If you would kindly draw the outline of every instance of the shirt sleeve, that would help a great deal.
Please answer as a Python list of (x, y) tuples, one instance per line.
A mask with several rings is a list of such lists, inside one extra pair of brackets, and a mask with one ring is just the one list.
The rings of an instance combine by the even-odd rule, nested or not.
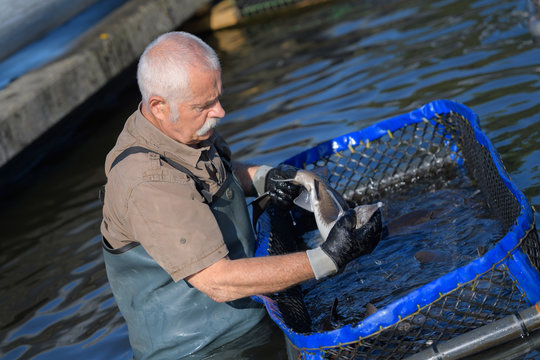
[(216, 220), (209, 206), (201, 201), (201, 197), (190, 183), (182, 184), (172, 182), (150, 181), (141, 183), (135, 187), (128, 202), (128, 214), (135, 240), (141, 243), (150, 256), (166, 271), (170, 274), (174, 281), (178, 281), (211, 265), (227, 255), (228, 251)]

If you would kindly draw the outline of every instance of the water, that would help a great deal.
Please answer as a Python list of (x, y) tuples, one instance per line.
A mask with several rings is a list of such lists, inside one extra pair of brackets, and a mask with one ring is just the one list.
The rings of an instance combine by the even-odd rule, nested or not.
[[(433, 187), (434, 181), (424, 180), (415, 182), (399, 192), (384, 196), (380, 200), (384, 205), (383, 210), (387, 232), (371, 254), (361, 257), (349, 263), (342, 273), (318, 282), (312, 281), (304, 284), (305, 301), (312, 319), (314, 331), (324, 331), (329, 322), (335, 328), (357, 323), (366, 317), (366, 304), (370, 303), (379, 309), (401, 298), (410, 292), (479, 257), (478, 252), (479, 246), (489, 250), (504, 234), (502, 225), (492, 217), (482, 195), (460, 171), (455, 177), (446, 179), (438, 178), (438, 186)], [(308, 247), (320, 237), (317, 230), (303, 236)], [(335, 310), (337, 315), (335, 319), (329, 317), (335, 298), (339, 305)]]
[(125, 0), (88, 0), (68, 1), (62, 0), (36, 1), (15, 2), (7, 0), (1, 0), (0, 5), (0, 43), (5, 44), (0, 51), (0, 90), (20, 76), (30, 71), (40, 67), (60, 57), (72, 49), (81, 35), (115, 9), (127, 1)]
[(5, 0), (0, 0), (0, 41), (3, 45), (0, 51), (0, 60), (29, 43), (42, 37), (44, 33), (60, 25), (73, 16), (93, 3), (98, 0), (77, 0), (73, 1), (59, 0), (49, 0), (45, 1), (37, 0), (28, 0), (16, 2)]
[[(224, 104), (228, 114), (218, 127), (230, 143), (237, 159), (274, 164), (324, 140), (410, 110), (437, 98), (449, 98), (466, 104), (480, 116), (481, 126), (498, 151), (512, 179), (536, 208), (540, 208), (540, 46), (528, 33), (527, 3), (521, 0), (507, 1), (412, 0), (408, 1), (334, 1), (285, 16), (274, 17), (242, 28), (218, 31), (204, 38), (217, 49), (223, 62)], [(3, 233), (0, 256), (0, 282), (2, 290), (0, 328), (0, 354), (6, 359), (52, 359), (80, 357), (87, 359), (131, 359), (125, 326), (115, 307), (105, 276), (99, 243), (100, 206), (96, 199), (96, 191), (104, 180), (103, 161), (127, 117), (135, 109), (139, 99), (133, 83), (122, 93), (108, 92), (101, 97), (119, 97), (108, 108), (88, 112), (89, 119), (68, 139), (53, 139), (62, 144), (34, 169), (21, 177), (23, 191), (13, 191), (3, 199), (0, 211)], [(278, 331), (268, 324), (269, 339), (265, 344), (254, 346), (223, 357), (267, 359), (284, 358), (284, 343)], [(527, 358), (540, 358), (539, 352), (532, 352)]]

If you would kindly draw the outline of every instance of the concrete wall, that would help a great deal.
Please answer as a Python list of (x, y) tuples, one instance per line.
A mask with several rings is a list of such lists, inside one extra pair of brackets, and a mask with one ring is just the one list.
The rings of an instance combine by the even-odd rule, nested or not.
[(0, 166), (4, 165), (21, 151), (106, 84), (112, 78), (136, 61), (148, 43), (162, 33), (176, 29), (202, 7), (208, 4), (212, 0), (131, 0), (116, 10), (84, 35), (74, 49), (64, 57), (52, 63), (19, 78), (0, 91)]
[[(4, 59), (13, 53), (28, 44), (42, 37), (44, 33), (54, 29), (99, 0), (26, 0), (22, 1), (4, 0), (0, 0), (0, 45), (0, 60)], [(52, 14), (56, 16), (49, 16)]]

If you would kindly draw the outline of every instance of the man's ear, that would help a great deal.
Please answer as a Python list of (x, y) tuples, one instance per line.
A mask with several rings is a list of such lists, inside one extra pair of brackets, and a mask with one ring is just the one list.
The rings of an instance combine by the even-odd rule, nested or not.
[(151, 96), (148, 102), (149, 108), (150, 111), (155, 118), (161, 121), (164, 121), (169, 119), (170, 110), (169, 105), (165, 100), (165, 99), (159, 96)]

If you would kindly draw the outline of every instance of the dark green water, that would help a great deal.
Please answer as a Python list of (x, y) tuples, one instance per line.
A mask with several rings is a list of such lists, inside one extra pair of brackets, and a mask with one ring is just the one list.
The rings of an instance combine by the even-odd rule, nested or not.
[[(224, 107), (229, 112), (218, 128), (229, 141), (236, 158), (250, 162), (274, 164), (320, 142), (389, 117), (409, 111), (435, 99), (446, 98), (466, 104), (479, 115), (482, 128), (494, 144), (514, 182), (536, 208), (540, 208), (540, 43), (532, 39), (527, 29), (527, 1), (412, 1), (334, 1), (285, 16), (275, 17), (237, 29), (223, 30), (203, 37), (219, 51), (223, 63)], [(50, 140), (64, 144), (53, 153), (43, 154), (43, 148), (35, 148), (35, 157), (45, 159), (22, 179), (22, 185), (3, 200), (0, 209), (3, 233), (0, 245), (0, 285), (2, 290), (0, 324), (0, 356), (6, 359), (28, 358), (41, 359), (129, 359), (131, 355), (125, 325), (118, 313), (106, 280), (99, 241), (100, 205), (96, 198), (97, 189), (104, 180), (103, 161), (127, 117), (135, 108), (140, 99), (133, 82), (121, 94), (107, 93), (101, 95), (116, 99), (112, 106), (100, 109), (87, 108), (89, 117), (68, 139), (54, 138)], [(239, 345), (213, 358), (280, 359), (286, 355), (279, 330), (267, 323), (262, 344)], [(540, 358), (536, 351), (525, 358)]]

